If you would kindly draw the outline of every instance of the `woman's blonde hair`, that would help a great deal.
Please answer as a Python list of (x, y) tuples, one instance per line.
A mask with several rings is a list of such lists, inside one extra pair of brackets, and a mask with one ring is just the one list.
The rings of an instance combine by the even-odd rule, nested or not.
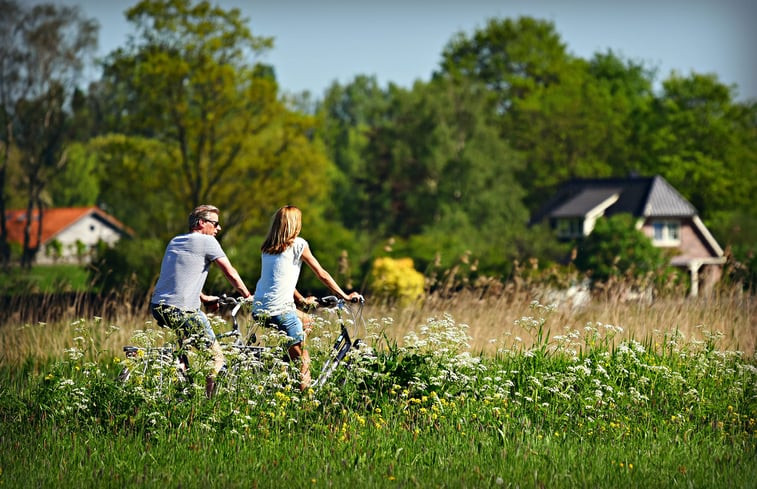
[(301, 210), (294, 206), (289, 205), (280, 208), (274, 215), (267, 235), (261, 247), (262, 252), (269, 254), (279, 254), (286, 250), (293, 242), (301, 230)]

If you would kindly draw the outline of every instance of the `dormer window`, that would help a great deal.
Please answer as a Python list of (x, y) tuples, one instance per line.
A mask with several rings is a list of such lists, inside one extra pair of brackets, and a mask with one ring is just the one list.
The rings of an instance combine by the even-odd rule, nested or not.
[(561, 218), (556, 220), (555, 228), (557, 236), (560, 238), (565, 238), (570, 239), (583, 237), (583, 218)]
[(680, 245), (680, 222), (673, 220), (657, 220), (652, 222), (653, 232), (653, 244), (660, 246), (675, 246)]

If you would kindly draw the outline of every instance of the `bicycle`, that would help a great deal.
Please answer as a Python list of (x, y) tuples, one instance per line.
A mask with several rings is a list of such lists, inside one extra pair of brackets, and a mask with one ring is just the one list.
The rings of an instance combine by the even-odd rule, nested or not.
[[(188, 338), (182, 347), (170, 342), (160, 346), (141, 346), (128, 345), (123, 347), (125, 358), (124, 366), (118, 376), (118, 380), (122, 382), (134, 381), (139, 384), (155, 387), (158, 392), (162, 392), (166, 384), (181, 386), (183, 390), (192, 384), (192, 377), (190, 373), (189, 351), (187, 347), (192, 342), (192, 338)], [(253, 353), (261, 349), (257, 347), (243, 347), (240, 339), (241, 335), (235, 317), (233, 317), (233, 326), (231, 330), (216, 334), (216, 339), (221, 340), (231, 337), (235, 338), (234, 344), (238, 347)], [(235, 300), (230, 301), (225, 297), (219, 300), (219, 306), (238, 304)], [(232, 315), (236, 316), (239, 305)]]
[[(316, 299), (317, 306), (335, 312), (339, 329), (339, 333), (322, 367), (319, 375), (310, 387), (316, 392), (322, 387), (333, 374), (339, 364), (343, 362), (351, 350), (358, 348), (363, 344), (363, 340), (357, 337), (359, 332), (366, 332), (365, 321), (362, 314), (364, 303), (364, 298), (351, 302), (357, 304), (357, 308), (353, 308), (348, 301), (330, 295)], [(232, 349), (241, 350), (253, 348), (254, 352), (253, 356), (258, 362), (253, 362), (255, 367), (262, 365), (262, 359), (267, 357), (276, 359), (276, 355), (270, 355), (271, 346), (260, 346), (257, 334), (260, 328), (265, 326), (265, 319), (254, 320), (254, 327), (248, 332), (246, 341), (231, 344)], [(242, 299), (232, 299), (226, 298), (225, 301), (237, 301), (231, 315), (234, 331), (239, 329), (237, 318), (239, 309), (246, 301)], [(288, 362), (288, 355), (284, 352), (284, 362)], [(234, 377), (234, 371), (230, 371), (230, 376)]]
[[(249, 389), (263, 390), (267, 381), (251, 374), (274, 370), (278, 366), (289, 362), (284, 349), (260, 344), (257, 333), (265, 321), (254, 321), (254, 326), (243, 336), (239, 322), (239, 314), (245, 305), (251, 306), (251, 301), (244, 299), (224, 296), (219, 297), (219, 308), (231, 307), (231, 329), (215, 335), (223, 347), (227, 362), (226, 368), (219, 373), (219, 380), (229, 391), (239, 393)], [(172, 343), (167, 343), (162, 346), (151, 346), (143, 347), (128, 345), (123, 347), (126, 360), (118, 379), (122, 382), (135, 381), (140, 384), (153, 386), (160, 393), (168, 386), (175, 385), (181, 387), (181, 392), (186, 393), (186, 389), (193, 384), (190, 372), (190, 364), (187, 350)], [(363, 340), (355, 338), (360, 330), (365, 332), (365, 322), (362, 316), (364, 300), (360, 300), (357, 312), (343, 300), (332, 295), (317, 299), (318, 306), (335, 311), (340, 331), (318, 377), (311, 386), (316, 393), (333, 374), (339, 364), (343, 362), (349, 351), (360, 346)]]

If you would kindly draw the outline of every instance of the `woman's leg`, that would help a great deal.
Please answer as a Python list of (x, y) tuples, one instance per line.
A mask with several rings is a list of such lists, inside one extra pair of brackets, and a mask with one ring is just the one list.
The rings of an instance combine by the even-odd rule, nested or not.
[(304, 347), (304, 343), (299, 343), (296, 345), (292, 345), (288, 351), (291, 359), (295, 361), (299, 359), (300, 363), (300, 389), (303, 390), (307, 389), (310, 385), (311, 381), (310, 366), (310, 359), (308, 351)]
[(305, 336), (305, 332), (303, 328), (303, 323), (296, 311), (292, 311), (270, 318), (277, 324), (279, 329), (285, 332), (290, 339), (288, 351), (291, 361), (300, 361), (300, 386), (301, 390), (305, 390), (310, 384), (311, 379), (310, 370), (310, 359), (309, 354), (304, 346)]
[(313, 317), (309, 314), (303, 311), (297, 310), (296, 312), (297, 316), (300, 320), (303, 326), (303, 330), (307, 336), (312, 331), (313, 323)]

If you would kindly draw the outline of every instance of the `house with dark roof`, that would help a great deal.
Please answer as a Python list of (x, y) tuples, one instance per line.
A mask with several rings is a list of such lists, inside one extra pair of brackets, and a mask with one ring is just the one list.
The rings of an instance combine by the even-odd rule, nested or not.
[[(38, 249), (35, 259), (35, 264), (70, 263), (81, 263), (90, 260), (92, 250), (98, 243), (103, 242), (111, 246), (124, 236), (133, 236), (133, 231), (114, 217), (97, 207), (46, 208), (42, 214), (42, 226), (39, 241), (38, 234), (40, 223), (40, 216), (38, 210), (32, 213), (30, 225), (30, 246)], [(8, 242), (23, 246), (24, 231), (27, 221), (27, 211), (24, 209), (6, 210), (6, 224), (8, 235)]]
[(546, 204), (532, 216), (531, 224), (547, 220), (562, 240), (577, 239), (590, 235), (598, 218), (626, 212), (637, 218), (637, 228), (650, 238), (655, 246), (675, 250), (671, 265), (688, 270), (691, 277), (691, 295), (697, 295), (701, 287), (707, 289), (720, 279), (725, 258), (723, 250), (698, 216), (697, 210), (661, 176), (591, 179), (574, 179), (563, 184)]

